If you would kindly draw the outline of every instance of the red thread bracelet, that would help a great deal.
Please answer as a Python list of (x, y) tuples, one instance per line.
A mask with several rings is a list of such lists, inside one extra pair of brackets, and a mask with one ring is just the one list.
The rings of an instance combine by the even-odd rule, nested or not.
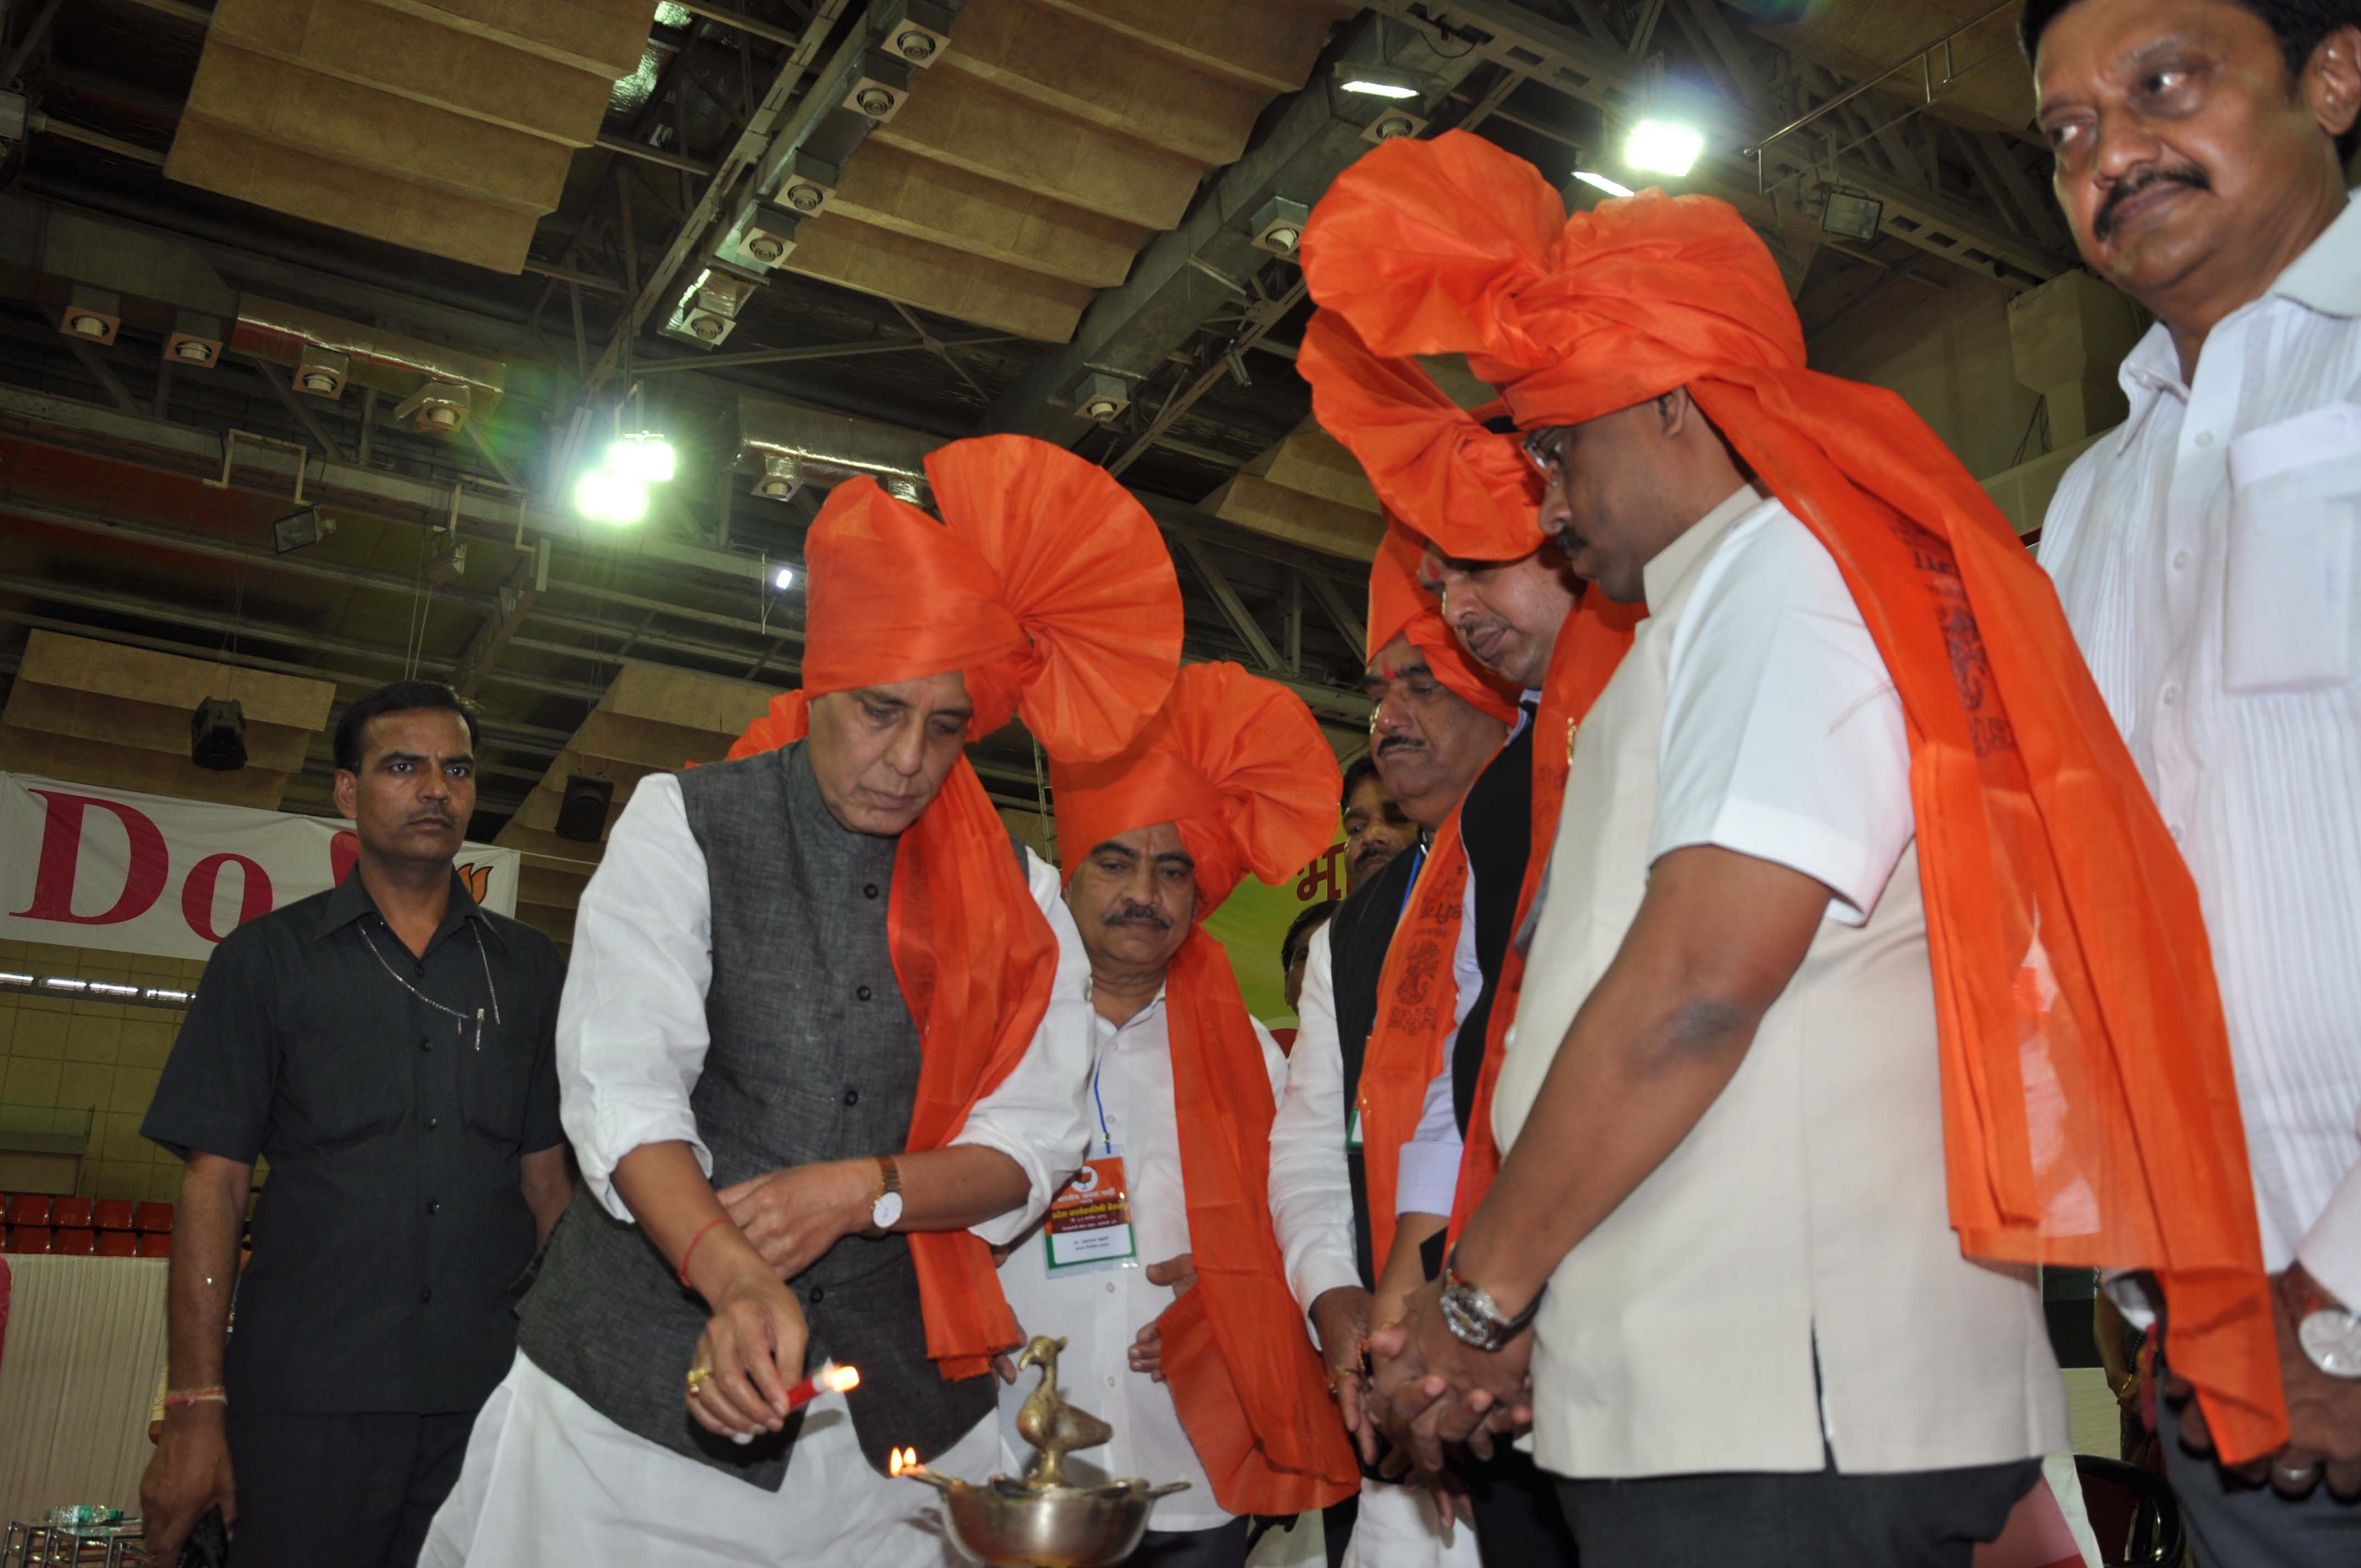
[(686, 1288), (693, 1288), (688, 1277), (688, 1266), (696, 1248), (707, 1234), (716, 1226), (729, 1223), (729, 1216), (725, 1214), (708, 1223), (695, 1234), (685, 1251), (677, 1271), (679, 1282)]

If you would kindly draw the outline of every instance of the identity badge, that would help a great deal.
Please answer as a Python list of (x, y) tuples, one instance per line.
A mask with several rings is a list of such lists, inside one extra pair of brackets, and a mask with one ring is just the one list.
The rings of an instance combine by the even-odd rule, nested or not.
[(1053, 1200), (1043, 1229), (1049, 1274), (1113, 1266), (1136, 1257), (1136, 1241), (1129, 1208), (1124, 1159), (1118, 1148), (1102, 1143), (1102, 1154), (1087, 1161)]

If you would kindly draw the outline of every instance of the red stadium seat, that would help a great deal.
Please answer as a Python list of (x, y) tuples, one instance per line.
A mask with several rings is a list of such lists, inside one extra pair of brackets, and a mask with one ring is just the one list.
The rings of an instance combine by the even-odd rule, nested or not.
[(111, 1257), (132, 1257), (137, 1255), (137, 1236), (128, 1230), (106, 1230), (96, 1233), (96, 1255)]
[(143, 1233), (160, 1233), (169, 1234), (172, 1228), (174, 1220), (174, 1205), (169, 1202), (140, 1201), (135, 1207), (135, 1228)]
[(134, 1229), (135, 1203), (130, 1200), (103, 1199), (97, 1201), (94, 1206), (94, 1222), (97, 1228), (103, 1231), (130, 1232)]
[(5, 1252), (20, 1254), (49, 1254), (52, 1247), (52, 1233), (48, 1226), (13, 1225), (8, 1231), (5, 1245)]
[(93, 1200), (84, 1197), (58, 1197), (55, 1201), (49, 1223), (59, 1230), (93, 1228)]
[(170, 1231), (154, 1233), (143, 1232), (137, 1235), (137, 1255), (141, 1257), (169, 1257), (171, 1253), (172, 1237)]
[(10, 1226), (26, 1225), (45, 1227), (49, 1224), (54, 1200), (51, 1196), (37, 1194), (17, 1194), (8, 1198), (5, 1215), (6, 1222)]
[(89, 1229), (57, 1229), (51, 1250), (57, 1255), (84, 1256), (93, 1255), (95, 1251), (96, 1232)]

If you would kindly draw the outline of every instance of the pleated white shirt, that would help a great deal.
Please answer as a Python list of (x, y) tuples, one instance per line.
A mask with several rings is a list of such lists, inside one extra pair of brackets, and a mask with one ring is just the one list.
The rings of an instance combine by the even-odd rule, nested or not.
[(2228, 315), (2207, 337), (2192, 383), (2183, 384), (2169, 333), (2158, 323), (2125, 359), (2120, 373), (2131, 413), (2075, 462), (2051, 502), (2039, 547), (2091, 670), (2199, 886), (2227, 1019), (2268, 1266), (2278, 1272), (2296, 1258), (2346, 1302), (2361, 1303), (2361, 203), (2355, 203), (2257, 299)]

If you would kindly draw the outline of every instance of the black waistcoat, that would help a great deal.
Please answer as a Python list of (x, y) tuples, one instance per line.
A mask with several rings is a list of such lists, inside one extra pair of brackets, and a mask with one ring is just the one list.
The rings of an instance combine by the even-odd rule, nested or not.
[[(1371, 881), (1357, 886), (1330, 921), (1334, 1008), (1344, 1071), (1344, 1094), (1348, 1135), (1357, 1100), (1358, 1081), (1377, 1010), (1378, 985), (1385, 958), (1422, 857), (1414, 851), (1395, 856)], [(1375, 1288), (1376, 1275), (1363, 1150), (1348, 1144), (1346, 1156), (1354, 1204), (1356, 1262), (1366, 1288)]]
[[(921, 1064), (918, 1035), (895, 979), (885, 926), (896, 841), (848, 831), (827, 811), (800, 742), (770, 753), (691, 770), (680, 777), (688, 825), (703, 854), (710, 890), (712, 971), (705, 1005), (711, 1043), (690, 1102), (718, 1189), (785, 1167), (904, 1150)], [(770, 1490), (782, 1485), (800, 1422), (742, 1447), (708, 1432), (686, 1414), (683, 1382), (709, 1312), (636, 1226), (614, 1220), (585, 1190), (577, 1191), (520, 1308), (520, 1346), (535, 1364), (626, 1430)], [(882, 1472), (894, 1444), (916, 1446), (923, 1459), (943, 1452), (996, 1408), (990, 1376), (946, 1382), (928, 1357), (916, 1274), (905, 1237), (845, 1237), (791, 1282), (810, 1327), (809, 1363), (829, 1356), (859, 1367), (862, 1380), (848, 1399), (863, 1454)]]
[(1484, 1045), (1515, 919), (1515, 908), (1530, 857), (1534, 734), (1529, 713), (1527, 725), (1496, 756), (1470, 788), (1461, 813), (1461, 829), (1474, 889), (1475, 955), (1483, 978), (1479, 997), (1457, 1033), (1452, 1058), (1455, 1113), (1464, 1138), (1483, 1060)]

